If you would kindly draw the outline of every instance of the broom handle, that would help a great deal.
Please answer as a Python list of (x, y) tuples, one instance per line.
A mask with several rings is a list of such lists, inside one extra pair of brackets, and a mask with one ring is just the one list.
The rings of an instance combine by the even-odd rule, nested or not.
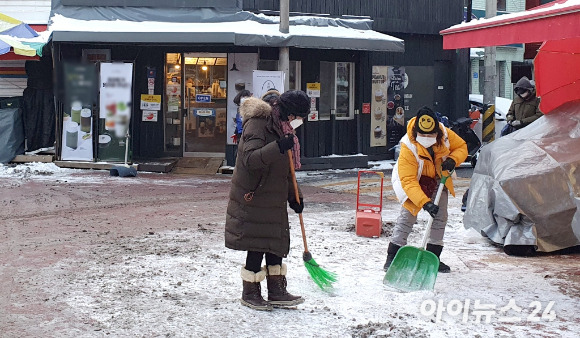
[[(440, 200), (441, 195), (447, 179), (452, 175), (453, 170), (451, 171), (450, 171), (448, 176), (443, 176), (439, 185), (436, 196), (434, 202), (435, 205), (438, 205)], [(422, 244), (422, 248), (425, 250), (430, 233), (432, 224), (434, 219), (434, 217), (430, 217), (427, 224), (427, 228), (424, 235)]]
[[(297, 182), (295, 174), (295, 170), (293, 157), (292, 150), (289, 149), (287, 152), (289, 160), (291, 174), (292, 176), (294, 190), (295, 194), (295, 198), (298, 203), (300, 203), (299, 193), (298, 188)], [(308, 252), (306, 237), (304, 223), (302, 213), (299, 213), (299, 218), (300, 222), (303, 241), (304, 247), (304, 252)]]

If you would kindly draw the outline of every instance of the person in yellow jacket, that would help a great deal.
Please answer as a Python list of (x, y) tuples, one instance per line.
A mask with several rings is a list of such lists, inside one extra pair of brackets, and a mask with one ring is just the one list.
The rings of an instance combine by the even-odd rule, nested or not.
[[(417, 215), (422, 208), (434, 218), (431, 228), (429, 241), (426, 249), (439, 257), (443, 248), (443, 238), (448, 216), (447, 209), (448, 192), (455, 196), (452, 179), (447, 180), (438, 205), (434, 204), (430, 199), (435, 197), (441, 174), (447, 175), (447, 171), (452, 170), (466, 159), (468, 152), (465, 141), (450, 129), (439, 123), (435, 113), (429, 107), (421, 107), (414, 118), (410, 120), (407, 126), (407, 133), (401, 140), (401, 148), (399, 157), (393, 170), (392, 179), (393, 188), (397, 197), (402, 204), (401, 210), (393, 230), (387, 252), (387, 259), (383, 269), (386, 271), (400, 248), (407, 244), (407, 239), (417, 219)], [(450, 272), (450, 267), (440, 261), (439, 272)]]

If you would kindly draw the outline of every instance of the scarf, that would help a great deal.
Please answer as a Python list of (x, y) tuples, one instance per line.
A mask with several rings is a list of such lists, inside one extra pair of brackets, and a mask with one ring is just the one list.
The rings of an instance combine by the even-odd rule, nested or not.
[(293, 160), (295, 169), (297, 170), (301, 168), (300, 157), (300, 146), (298, 137), (295, 134), (295, 132), (291, 125), (289, 121), (281, 121), (279, 107), (276, 103), (272, 108), (272, 116), (274, 125), (283, 133), (279, 137), (284, 137), (284, 135), (292, 134), (294, 138), (294, 145), (292, 151)]

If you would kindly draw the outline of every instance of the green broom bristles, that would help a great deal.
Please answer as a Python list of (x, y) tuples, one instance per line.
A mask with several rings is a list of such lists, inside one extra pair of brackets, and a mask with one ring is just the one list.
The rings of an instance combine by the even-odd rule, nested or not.
[(327, 271), (320, 267), (312, 257), (312, 255), (308, 252), (304, 252), (303, 257), (304, 263), (306, 268), (314, 282), (323, 290), (332, 287), (332, 283), (336, 282), (337, 278), (336, 274), (332, 272)]

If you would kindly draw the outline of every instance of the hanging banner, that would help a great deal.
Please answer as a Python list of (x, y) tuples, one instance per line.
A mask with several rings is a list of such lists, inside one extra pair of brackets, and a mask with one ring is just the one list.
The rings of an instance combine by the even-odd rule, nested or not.
[(99, 126), (98, 150), (97, 155), (99, 160), (103, 161), (120, 162), (124, 161), (126, 140), (129, 129), (130, 120), (132, 113), (131, 99), (132, 95), (133, 63), (100, 63), (100, 103)]
[(65, 97), (63, 118), (61, 158), (63, 160), (94, 161), (93, 142), (93, 106), (95, 105), (97, 93), (96, 88), (97, 78), (96, 65), (91, 63), (79, 64), (64, 63), (63, 67), (65, 83), (64, 82)]
[(284, 91), (284, 73), (281, 71), (262, 71), (255, 70), (253, 73), (253, 93), (254, 97), (261, 98), (268, 90), (274, 89), (281, 93), (285, 92)]
[(405, 126), (405, 89), (408, 83), (408, 78), (405, 72), (405, 67), (399, 66), (388, 66), (388, 78), (387, 107), (387, 127), (391, 126), (396, 127)]
[(388, 79), (388, 66), (372, 66), (372, 90), (373, 96), (371, 100), (371, 112), (370, 147), (387, 146), (387, 137), (386, 139), (387, 129), (386, 121), (387, 115), (387, 107)]
[(230, 137), (235, 134), (236, 126), (236, 117), (238, 110), (238, 106), (232, 101), (240, 91), (244, 90), (253, 91), (253, 80), (252, 76), (253, 70), (256, 70), (258, 66), (258, 53), (232, 53), (228, 55), (228, 70), (227, 93), (228, 97), (227, 108), (227, 144), (234, 144), (234, 138)]

